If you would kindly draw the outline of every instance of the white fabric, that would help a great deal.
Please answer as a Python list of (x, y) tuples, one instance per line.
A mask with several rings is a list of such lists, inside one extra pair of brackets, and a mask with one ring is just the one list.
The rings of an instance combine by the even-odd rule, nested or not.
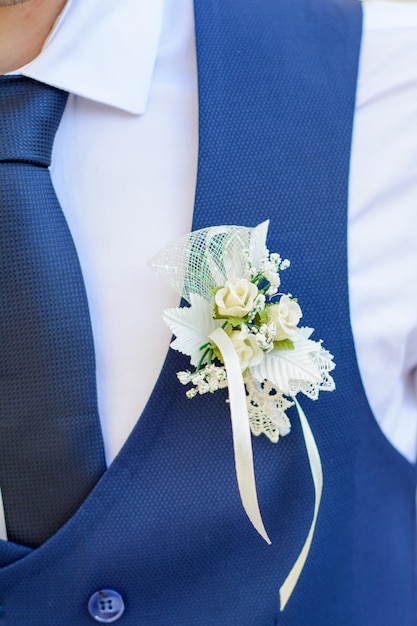
[(208, 336), (209, 340), (216, 345), (222, 356), (227, 373), (228, 385), (228, 395), (230, 402), (230, 413), (233, 437), (234, 457), (237, 481), (242, 503), (248, 517), (254, 527), (263, 539), (269, 544), (271, 543), (263, 522), (258, 502), (253, 459), (252, 442), (248, 413), (246, 392), (239, 358), (232, 342), (224, 330), (220, 326)]
[(303, 434), (308, 456), (310, 468), (314, 486), (315, 498), (313, 514), (312, 520), (308, 534), (304, 544), (294, 564), (279, 591), (280, 601), (280, 610), (283, 611), (293, 592), (306, 562), (314, 535), (318, 515), (320, 506), (323, 488), (323, 472), (320, 455), (312, 432), (305, 414), (299, 402), (294, 398), (295, 403), (302, 428)]
[(362, 48), (352, 153), (349, 218), (349, 259), (351, 316), (360, 371), (371, 407), (385, 435), (408, 460), (415, 461), (417, 439), (417, 295), (416, 282), (417, 260), (417, 3), (372, 2), (364, 5), (365, 33)]
[[(112, 460), (124, 442), (145, 405), (166, 353), (169, 336), (161, 317), (162, 309), (177, 305), (176, 296), (146, 265), (147, 258), (190, 229), (197, 164), (197, 91), (193, 27), (192, 0), (87, 0), (71, 0), (40, 56), (21, 72), (79, 94), (70, 98), (55, 144), (53, 179), (76, 243), (86, 282), (96, 347), (99, 403), (108, 461)], [(373, 2), (365, 6), (366, 15), (353, 149), (349, 232), (352, 320), (361, 371), (372, 409), (386, 436), (410, 461), (415, 456), (417, 420), (416, 398), (417, 294), (413, 272), (416, 264), (416, 220), (411, 219), (416, 196), (417, 118), (416, 5)]]
[(27, 66), (22, 73), (77, 93), (84, 97), (71, 96), (56, 138), (53, 159), (52, 178), (75, 241), (84, 275), (91, 313), (96, 352), (98, 396), (107, 460), (111, 462), (125, 441), (143, 409), (155, 383), (169, 345), (170, 333), (162, 319), (162, 310), (180, 303), (177, 294), (147, 266), (147, 261), (174, 239), (190, 230), (195, 189), (197, 154), (197, 94), (192, 3), (181, 0), (129, 0), (117, 3), (112, 0), (72, 0), (39, 58)]

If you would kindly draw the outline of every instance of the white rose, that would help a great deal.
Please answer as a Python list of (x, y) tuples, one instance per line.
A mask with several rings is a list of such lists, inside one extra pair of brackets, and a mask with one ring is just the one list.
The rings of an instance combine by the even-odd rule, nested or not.
[(302, 312), (300, 306), (287, 295), (283, 295), (280, 300), (279, 303), (271, 305), (266, 308), (269, 323), (273, 322), (276, 327), (275, 341), (281, 341), (293, 337), (297, 334), (298, 330), (297, 326), (302, 316)]
[(236, 352), (239, 359), (242, 371), (249, 367), (257, 365), (261, 362), (264, 357), (264, 353), (258, 344), (255, 335), (249, 333), (243, 329), (239, 331), (232, 331), (229, 337), (233, 344)]
[(220, 316), (242, 318), (246, 316), (252, 309), (254, 305), (254, 301), (258, 293), (257, 286), (245, 279), (232, 278), (226, 282), (225, 286), (217, 291), (215, 295), (215, 302)]

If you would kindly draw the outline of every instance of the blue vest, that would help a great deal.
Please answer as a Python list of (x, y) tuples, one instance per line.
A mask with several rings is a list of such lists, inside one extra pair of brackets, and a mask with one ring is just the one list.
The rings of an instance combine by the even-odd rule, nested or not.
[(301, 399), (322, 456), (325, 489), (309, 559), (284, 613), (279, 612), (278, 590), (303, 545), (311, 521), (314, 495), (307, 457), (296, 414), (292, 413), (292, 434), (273, 446), (264, 436), (253, 440), (260, 507), (273, 545), (268, 546), (256, 533), (242, 510), (235, 477), (229, 410), (223, 392), (187, 400), (175, 374), (186, 367), (188, 359), (171, 350), (142, 417), (121, 452), (75, 516), (41, 548), (34, 550), (2, 542), (0, 546), (0, 623), (9, 626), (88, 626), (95, 623), (86, 609), (90, 596), (101, 588), (115, 588), (122, 594), (127, 608), (117, 624), (131, 626), (415, 626), (416, 471), (391, 447), (375, 422), (360, 380), (349, 320), (346, 239), (348, 173), (361, 27), (360, 4), (353, 0), (195, 0), (200, 102), (200, 149), (194, 228), (224, 223), (253, 226), (270, 217), (269, 248), (293, 260), (285, 278), (285, 288), (298, 296), (304, 312), (303, 324), (315, 327), (315, 339), (323, 338), (337, 361), (335, 393), (322, 395), (318, 402)]

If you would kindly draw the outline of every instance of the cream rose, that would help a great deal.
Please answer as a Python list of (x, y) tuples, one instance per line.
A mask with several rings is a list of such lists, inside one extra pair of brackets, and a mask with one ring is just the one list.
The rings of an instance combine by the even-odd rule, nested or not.
[(215, 302), (220, 316), (242, 318), (246, 316), (252, 309), (254, 305), (254, 301), (258, 293), (257, 286), (245, 279), (232, 278), (226, 282), (225, 286), (217, 291), (215, 295)]
[(287, 295), (283, 295), (278, 303), (266, 307), (266, 311), (268, 315), (268, 323), (274, 322), (276, 328), (275, 341), (279, 341), (294, 337), (298, 331), (297, 326), (302, 316), (302, 312), (300, 306)]
[(242, 371), (251, 366), (258, 365), (264, 357), (264, 353), (258, 344), (255, 335), (250, 334), (245, 330), (243, 329), (239, 331), (232, 331), (229, 337), (233, 344), (237, 355), (239, 359)]

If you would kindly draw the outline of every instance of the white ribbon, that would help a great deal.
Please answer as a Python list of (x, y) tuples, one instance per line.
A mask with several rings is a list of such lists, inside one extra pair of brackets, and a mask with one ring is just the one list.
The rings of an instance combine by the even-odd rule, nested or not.
[(294, 590), (305, 564), (311, 545), (315, 529), (321, 499), (323, 484), (323, 474), (320, 456), (317, 447), (316, 443), (306, 417), (301, 407), (295, 397), (293, 399), (297, 408), (306, 446), (315, 492), (315, 501), (313, 518), (310, 529), (303, 547), (295, 563), (281, 587), (279, 591), (280, 597), (280, 610), (283, 611)]
[[(227, 373), (234, 452), (237, 481), (242, 503), (249, 519), (257, 531), (269, 545), (271, 543), (264, 526), (260, 512), (256, 489), (250, 427), (247, 406), (245, 388), (238, 357), (231, 341), (223, 329), (219, 327), (209, 335), (209, 338), (220, 350)], [(280, 610), (283, 611), (294, 590), (305, 564), (311, 545), (315, 529), (321, 499), (323, 484), (323, 475), (320, 457), (314, 438), (305, 415), (297, 400), (293, 398), (298, 412), (305, 442), (315, 491), (315, 501), (313, 519), (304, 545), (294, 565), (279, 590), (280, 598)]]
[(246, 399), (246, 394), (239, 360), (235, 350), (233, 344), (223, 329), (219, 327), (209, 335), (209, 339), (217, 346), (222, 355), (227, 374), (234, 452), (237, 481), (242, 503), (249, 519), (255, 528), (268, 544), (271, 543), (264, 526), (260, 513), (256, 489), (251, 438)]

